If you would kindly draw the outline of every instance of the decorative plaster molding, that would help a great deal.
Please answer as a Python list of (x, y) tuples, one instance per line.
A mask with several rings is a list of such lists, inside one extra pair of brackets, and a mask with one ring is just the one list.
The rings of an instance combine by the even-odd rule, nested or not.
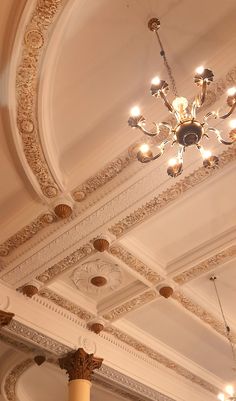
[(145, 401), (149, 400), (158, 401), (173, 401), (173, 399), (159, 392), (154, 390), (147, 386), (119, 372), (103, 364), (97, 373), (96, 371), (92, 382), (99, 384), (103, 387), (108, 389), (114, 393), (133, 401)]
[[(208, 169), (202, 166), (189, 175), (180, 180), (164, 191), (159, 195), (155, 197), (123, 219), (114, 225), (108, 230), (117, 237), (124, 235), (127, 231), (136, 226), (157, 213), (168, 205), (172, 202), (177, 199), (190, 189), (191, 189), (205, 180), (210, 176), (216, 174), (217, 169)], [(219, 168), (222, 168), (230, 163), (236, 159), (236, 146), (234, 145), (219, 155)]]
[(33, 346), (25, 343), (22, 341), (18, 341), (20, 340), (16, 338), (11, 336), (8, 334), (4, 333), (4, 335), (2, 331), (0, 333), (0, 341), (1, 341), (10, 346), (14, 348), (19, 351), (21, 351), (25, 353), (34, 353), (39, 351), (39, 348)]
[[(111, 342), (112, 341), (117, 346), (113, 339), (115, 339), (139, 352), (154, 361), (159, 363), (172, 370), (176, 373), (196, 384), (197, 384), (206, 390), (215, 394), (219, 394), (219, 389), (210, 383), (178, 364), (168, 358), (145, 345), (127, 334), (116, 328), (112, 326), (104, 328), (103, 332), (100, 334), (102, 338), (106, 339)], [(65, 309), (77, 316), (77, 310), (78, 306), (68, 301), (56, 294), (55, 293), (56, 297), (54, 299), (54, 294), (51, 290), (52, 295), (49, 299), (53, 302), (62, 307), (65, 305)], [(82, 313), (79, 317), (84, 320), (88, 320), (86, 311), (84, 316)], [(107, 333), (112, 338), (105, 338)], [(123, 345), (122, 344), (122, 349), (125, 349)]]
[(125, 153), (108, 164), (102, 169), (92, 177), (91, 177), (73, 191), (73, 197), (75, 201), (80, 202), (86, 199), (88, 195), (92, 194), (95, 191), (100, 188), (113, 179), (119, 174), (131, 163), (132, 159), (127, 152)]
[(47, 283), (47, 282), (67, 269), (73, 266), (74, 266), (80, 262), (85, 258), (90, 255), (91, 255), (96, 252), (95, 251), (92, 246), (92, 245), (88, 243), (75, 251), (66, 257), (56, 264), (49, 268), (43, 273), (39, 275), (36, 279), (43, 283)]
[(12, 313), (0, 310), (0, 328), (5, 326), (9, 325), (12, 320), (14, 316), (14, 314)]
[(63, 308), (77, 316), (80, 320), (81, 319), (85, 321), (88, 321), (94, 318), (94, 316), (77, 305), (68, 300), (52, 291), (48, 289), (41, 289), (39, 293), (40, 296), (47, 299), (51, 301), (57, 305)]
[(208, 258), (200, 263), (181, 273), (174, 277), (173, 280), (180, 285), (184, 284), (198, 277), (203, 274), (208, 272), (214, 269), (221, 264), (225, 263), (228, 260), (236, 256), (236, 245), (234, 245)]
[(16, 401), (16, 384), (18, 379), (28, 368), (34, 364), (34, 361), (31, 359), (26, 359), (14, 367), (11, 371), (7, 376), (4, 385), (4, 390), (8, 401)]
[[(82, 292), (88, 295), (93, 294), (99, 296), (101, 293), (104, 297), (108, 292), (109, 293), (118, 289), (122, 283), (122, 274), (120, 269), (118, 265), (116, 264), (101, 258), (95, 258), (80, 264), (74, 271), (72, 276), (72, 280), (77, 288)], [(103, 282), (101, 282), (101, 286), (96, 284), (96, 279), (103, 280)]]
[[(0, 256), (5, 257), (3, 256), (7, 256), (15, 249), (16, 249), (27, 241), (34, 237), (39, 231), (48, 226), (57, 220), (56, 216), (52, 213), (48, 212), (39, 216), (34, 220), (30, 223), (24, 227), (15, 234), (9, 238), (3, 243), (0, 246)], [(0, 271), (3, 270), (3, 266), (0, 270)]]
[(22, 142), (23, 151), (28, 164), (38, 182), (43, 194), (48, 198), (56, 197), (59, 193), (59, 189), (51, 173), (42, 149), (40, 138), (37, 114), (37, 90), (40, 77), (40, 67), (43, 51), (46, 47), (50, 31), (64, 0), (45, 1), (37, 0), (35, 6), (25, 30), (20, 59), (16, 74), (17, 125)]
[[(222, 321), (218, 320), (215, 316), (186, 296), (185, 296), (183, 292), (179, 291), (174, 291), (172, 298), (185, 308), (187, 310), (196, 316), (205, 323), (207, 324), (214, 330), (223, 336), (227, 338), (226, 336), (226, 332), (225, 327)], [(236, 333), (230, 332), (230, 335), (232, 342), (236, 344)]]
[(30, 328), (19, 322), (13, 320), (7, 327), (7, 331), (8, 331), (24, 338), (29, 341), (31, 341), (41, 348), (45, 349), (51, 353), (57, 355), (63, 355), (69, 351), (71, 351), (69, 347), (65, 346), (57, 341), (50, 338), (35, 330)]
[(108, 250), (111, 254), (119, 259), (123, 262), (130, 268), (142, 276), (148, 281), (152, 284), (155, 285), (159, 283), (162, 279), (160, 275), (154, 271), (124, 248), (120, 246), (114, 245)]
[(117, 307), (107, 313), (103, 314), (103, 318), (109, 321), (113, 321), (120, 318), (130, 312), (135, 310), (140, 307), (152, 301), (158, 297), (157, 291), (153, 290), (149, 290), (140, 295), (139, 295)]
[(188, 370), (177, 363), (176, 363), (163, 355), (143, 344), (138, 341), (132, 337), (118, 329), (113, 327), (108, 327), (103, 330), (110, 334), (122, 342), (140, 352), (144, 354), (153, 360), (163, 365), (188, 380), (200, 386), (206, 390), (214, 394), (218, 394), (220, 390), (210, 383), (198, 376)]

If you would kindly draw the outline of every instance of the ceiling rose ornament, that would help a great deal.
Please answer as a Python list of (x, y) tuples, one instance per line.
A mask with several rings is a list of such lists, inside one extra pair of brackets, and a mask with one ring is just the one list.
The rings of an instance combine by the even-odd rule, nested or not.
[(163, 128), (168, 130), (167, 138), (157, 145), (149, 140), (141, 145), (137, 153), (137, 159), (142, 163), (147, 163), (160, 157), (164, 152), (167, 144), (176, 145), (178, 148), (177, 157), (169, 159), (167, 171), (168, 175), (175, 178), (183, 172), (183, 156), (186, 149), (190, 146), (195, 146), (200, 152), (203, 159), (203, 166), (207, 168), (216, 168), (219, 162), (219, 158), (203, 147), (202, 142), (203, 138), (209, 138), (211, 134), (215, 135), (220, 143), (227, 145), (233, 144), (236, 140), (236, 119), (229, 122), (231, 130), (229, 134), (229, 140), (223, 139), (220, 131), (211, 125), (212, 120), (224, 120), (231, 116), (236, 107), (236, 87), (232, 87), (228, 89), (227, 104), (229, 108), (225, 114), (221, 114), (220, 111), (215, 111), (207, 112), (201, 121), (198, 117), (198, 111), (204, 104), (207, 97), (207, 91), (210, 84), (212, 83), (214, 75), (211, 70), (202, 66), (198, 67), (195, 72), (194, 81), (199, 89), (199, 93), (190, 105), (188, 101), (185, 97), (179, 96), (177, 89), (175, 80), (159, 35), (160, 21), (156, 18), (152, 18), (148, 24), (149, 29), (155, 33), (161, 50), (160, 53), (163, 59), (166, 70), (169, 77), (172, 91), (174, 95), (174, 99), (171, 104), (167, 97), (169, 86), (166, 81), (156, 76), (152, 79), (150, 88), (152, 96), (162, 100), (165, 106), (175, 119), (174, 124), (167, 122), (154, 122), (149, 129), (146, 120), (137, 105), (131, 109), (131, 115), (128, 121), (130, 127), (140, 129), (147, 137), (159, 139), (160, 133)]
[(78, 289), (84, 293), (89, 294), (98, 295), (102, 292), (104, 294), (108, 292), (116, 290), (122, 283), (122, 275), (120, 269), (117, 264), (113, 264), (105, 260), (99, 259), (94, 259), (80, 265), (73, 273), (72, 280)]

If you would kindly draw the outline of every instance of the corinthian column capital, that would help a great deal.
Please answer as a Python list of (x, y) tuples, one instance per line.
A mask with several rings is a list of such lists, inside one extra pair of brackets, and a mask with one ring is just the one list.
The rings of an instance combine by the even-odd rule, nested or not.
[(68, 353), (65, 357), (59, 359), (59, 364), (61, 368), (66, 370), (69, 377), (69, 381), (80, 379), (84, 379), (90, 381), (94, 370), (100, 368), (102, 364), (103, 359), (95, 357), (93, 354), (87, 354), (81, 347), (77, 351)]

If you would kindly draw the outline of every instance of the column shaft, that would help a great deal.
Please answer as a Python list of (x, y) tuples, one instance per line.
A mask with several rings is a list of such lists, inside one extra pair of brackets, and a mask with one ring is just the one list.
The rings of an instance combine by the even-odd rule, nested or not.
[(91, 383), (89, 380), (81, 379), (74, 379), (76, 380), (71, 380), (69, 383), (69, 401), (90, 401), (90, 391)]

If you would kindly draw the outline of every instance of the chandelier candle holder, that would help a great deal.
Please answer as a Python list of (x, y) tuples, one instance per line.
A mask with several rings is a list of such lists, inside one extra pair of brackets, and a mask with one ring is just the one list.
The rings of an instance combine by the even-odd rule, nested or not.
[(233, 386), (231, 385), (227, 385), (225, 388), (225, 393), (227, 394), (221, 393), (219, 393), (217, 398), (218, 398), (219, 401), (236, 401), (236, 393)]
[(168, 133), (167, 138), (158, 145), (153, 144), (146, 142), (141, 145), (137, 154), (137, 159), (142, 163), (146, 163), (157, 159), (163, 154), (167, 144), (176, 145), (178, 146), (177, 156), (169, 160), (167, 171), (168, 175), (175, 178), (183, 172), (183, 155), (187, 147), (194, 146), (199, 150), (203, 159), (203, 166), (209, 168), (214, 168), (218, 165), (219, 159), (208, 150), (204, 149), (201, 142), (204, 137), (209, 138), (211, 133), (215, 134), (219, 142), (225, 145), (232, 145), (236, 140), (236, 119), (229, 122), (231, 130), (229, 134), (229, 140), (224, 140), (219, 130), (209, 125), (209, 119), (216, 119), (223, 120), (231, 116), (236, 107), (236, 87), (228, 88), (227, 104), (229, 109), (226, 114), (220, 115), (220, 111), (212, 111), (207, 113), (200, 122), (197, 116), (198, 111), (203, 105), (207, 96), (207, 89), (212, 82), (214, 77), (213, 72), (209, 69), (202, 66), (198, 67), (195, 72), (194, 81), (199, 89), (198, 93), (191, 105), (185, 97), (180, 97), (177, 91), (176, 84), (159, 35), (160, 21), (156, 18), (152, 18), (148, 23), (149, 29), (156, 34), (161, 49), (160, 54), (162, 56), (170, 81), (172, 91), (175, 97), (171, 104), (168, 99), (167, 94), (169, 90), (169, 86), (167, 82), (158, 77), (154, 77), (151, 82), (151, 95), (156, 98), (161, 99), (167, 109), (175, 118), (176, 122), (173, 126), (166, 122), (153, 122), (150, 131), (146, 125), (147, 123), (138, 106), (133, 107), (128, 122), (130, 127), (139, 129), (148, 137), (158, 137), (162, 128), (167, 129)]

